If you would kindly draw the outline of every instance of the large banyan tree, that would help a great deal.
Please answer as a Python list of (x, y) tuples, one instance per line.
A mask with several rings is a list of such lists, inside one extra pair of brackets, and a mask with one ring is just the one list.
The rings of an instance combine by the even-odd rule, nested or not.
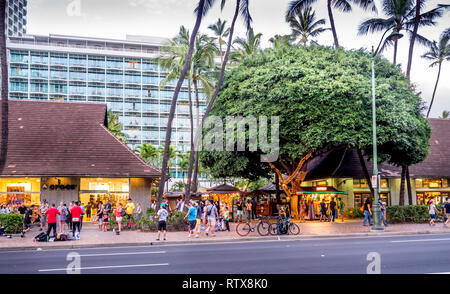
[[(279, 117), (279, 155), (276, 161), (269, 163), (260, 161), (260, 155), (265, 153), (260, 149), (251, 152), (248, 147), (245, 152), (231, 151), (202, 151), (201, 160), (214, 177), (223, 178), (232, 176), (253, 179), (263, 176), (267, 177), (274, 172), (278, 175), (281, 186), (290, 198), (292, 213), (296, 214), (297, 199), (295, 193), (305, 177), (307, 164), (314, 157), (336, 148), (351, 148), (372, 158), (371, 55), (362, 50), (348, 51), (318, 46), (303, 47), (285, 46), (277, 49), (267, 49), (246, 60), (227, 74), (220, 94), (210, 115), (224, 118), (228, 116)], [(398, 166), (415, 164), (425, 159), (428, 152), (428, 143), (431, 131), (428, 122), (422, 114), (422, 102), (400, 70), (386, 60), (375, 57), (378, 162), (386, 162)], [(205, 127), (204, 134), (209, 131)]]

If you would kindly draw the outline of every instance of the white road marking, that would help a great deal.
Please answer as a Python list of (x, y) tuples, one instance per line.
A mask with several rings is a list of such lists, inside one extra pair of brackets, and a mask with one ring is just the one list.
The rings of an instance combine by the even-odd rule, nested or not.
[(113, 253), (95, 254), (90, 254), (80, 255), (80, 257), (85, 257), (102, 256), (108, 256), (125, 255), (131, 255), (148, 254), (163, 254), (167, 252), (165, 251), (159, 251), (155, 252), (131, 252)]
[(450, 272), (440, 272), (438, 273), (427, 273), (430, 274), (450, 274)]
[(395, 240), (390, 242), (395, 243), (399, 243), (416, 242), (424, 242), (441, 241), (449, 241), (450, 239), (450, 238), (443, 238), (441, 239), (419, 239), (401, 240)]
[[(72, 270), (83, 270), (100, 269), (119, 268), (123, 268), (142, 267), (151, 267), (162, 266), (166, 266), (170, 265), (167, 263), (163, 263), (165, 264), (146, 264), (128, 265), (124, 265), (108, 266), (88, 267), (72, 268)], [(37, 270), (40, 272), (62, 271), (66, 271), (68, 269), (64, 268), (61, 268), (57, 269), (43, 269)]]

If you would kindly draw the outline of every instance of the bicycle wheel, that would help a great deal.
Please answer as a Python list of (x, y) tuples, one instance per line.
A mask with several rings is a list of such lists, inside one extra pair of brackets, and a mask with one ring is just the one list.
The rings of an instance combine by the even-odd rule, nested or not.
[(236, 231), (238, 235), (242, 237), (246, 236), (250, 233), (251, 229), (250, 225), (247, 223), (238, 223), (238, 225), (236, 227)]
[(296, 235), (298, 235), (300, 232), (300, 228), (297, 224), (293, 223), (292, 222), (289, 226), (289, 234)]
[(257, 230), (259, 234), (259, 235), (264, 236), (270, 235), (269, 234), (270, 223), (268, 222), (260, 222), (257, 226)]
[(278, 224), (276, 223), (271, 223), (269, 226), (269, 234), (272, 235), (277, 235), (279, 234), (278, 229)]

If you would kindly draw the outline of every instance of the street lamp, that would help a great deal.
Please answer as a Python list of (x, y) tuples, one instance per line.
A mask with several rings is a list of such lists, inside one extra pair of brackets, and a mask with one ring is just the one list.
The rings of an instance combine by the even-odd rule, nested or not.
[[(377, 54), (381, 44), (383, 40), (384, 34), (375, 52), (374, 53), (372, 45), (372, 54), (371, 58), (372, 64), (372, 107), (373, 141), (373, 176), (376, 181), (376, 186), (374, 190), (373, 219), (374, 223), (372, 230), (384, 230), (384, 228), (381, 224), (381, 214), (379, 202), (379, 197), (380, 179), (378, 174), (377, 159), (377, 144), (376, 121), (376, 111), (375, 88), (375, 74), (374, 59)], [(387, 37), (387, 41), (388, 40), (396, 41), (404, 36), (398, 32), (395, 28), (392, 33)]]

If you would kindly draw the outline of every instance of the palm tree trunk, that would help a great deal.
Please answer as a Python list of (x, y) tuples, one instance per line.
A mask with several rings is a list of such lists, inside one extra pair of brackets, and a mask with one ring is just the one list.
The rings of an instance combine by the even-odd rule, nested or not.
[(408, 205), (412, 205), (413, 203), (412, 192), (410, 179), (409, 170), (409, 166), (406, 166), (406, 179), (408, 194)]
[(191, 132), (190, 137), (190, 152), (189, 165), (188, 172), (187, 183), (185, 187), (185, 201), (188, 203), (190, 199), (191, 193), (191, 186), (192, 174), (194, 159), (194, 131), (193, 112), (192, 107), (191, 86), (191, 81), (189, 77), (188, 82), (188, 95), (189, 103), (190, 125)]
[(404, 205), (404, 202), (405, 186), (406, 167), (402, 165), (401, 177), (400, 189), (399, 198), (399, 205), (402, 206)]
[[(193, 177), (192, 186), (193, 192), (197, 193), (198, 181), (198, 172), (199, 156), (199, 152), (196, 148), (195, 151), (195, 156), (194, 161), (195, 163)], [(197, 81), (195, 78), (193, 81), (196, 101), (196, 105), (197, 125), (197, 133), (199, 130), (199, 125), (200, 121), (199, 116), (199, 105), (198, 86)]]
[(434, 89), (431, 102), (430, 101), (430, 105), (429, 108), (427, 112), (427, 116), (426, 117), (428, 118), (434, 101), (435, 95), (437, 88), (440, 76), (441, 68), (442, 61), (439, 62), (438, 73)]
[(201, 23), (203, 15), (203, 11), (205, 3), (205, 0), (200, 0), (199, 2), (196, 21), (190, 40), (189, 49), (185, 64), (182, 71), (179, 79), (177, 83), (172, 101), (168, 119), (163, 157), (161, 172), (161, 178), (158, 193), (157, 203), (158, 207), (162, 201), (168, 168), (169, 154), (170, 143), (171, 141), (172, 124), (175, 114), (178, 96), (181, 89), (182, 84), (185, 78), (190, 67), (195, 43), (195, 39)]
[(339, 46), (338, 39), (335, 26), (333, 12), (332, 14), (332, 9), (331, 4), (332, 6), (332, 0), (328, 0), (327, 3), (328, 13), (331, 27), (333, 35), (335, 48), (338, 48)]
[(219, 47), (220, 53), (221, 63), (221, 67), (223, 64), (223, 57), (222, 44), (222, 40), (220, 36), (219, 37)]
[(420, 20), (420, 12), (421, 0), (416, 0), (416, 12), (414, 22), (414, 26), (410, 42), (409, 52), (408, 57), (408, 61), (406, 74), (408, 78), (410, 77), (410, 73), (412, 64), (413, 51), (416, 37)]
[(236, 21), (239, 14), (239, 11), (241, 0), (236, 0), (236, 7), (230, 30), (229, 36), (229, 40), (227, 45), (227, 49), (221, 69), (221, 71), (217, 85), (213, 94), (209, 102), (202, 119), (201, 124), (197, 126), (196, 134), (195, 139), (196, 147), (196, 151), (198, 154), (198, 146), (201, 133), (202, 127), (209, 114), (221, 88), (225, 71), (225, 68), (228, 61), (230, 51), (233, 38), (234, 30)]
[(2, 117), (1, 128), (2, 128), (1, 135), (0, 158), (0, 174), (2, 174), (6, 165), (8, 149), (8, 138), (9, 134), (8, 127), (9, 112), (8, 97), (9, 90), (8, 89), (8, 74), (7, 55), (6, 40), (7, 38), (5, 24), (6, 9), (7, 1), (5, 0), (0, 0), (0, 50), (1, 58), (0, 56), (1, 70), (1, 113)]
[(396, 65), (397, 53), (398, 44), (398, 40), (395, 40), (394, 43), (394, 51), (393, 64)]

